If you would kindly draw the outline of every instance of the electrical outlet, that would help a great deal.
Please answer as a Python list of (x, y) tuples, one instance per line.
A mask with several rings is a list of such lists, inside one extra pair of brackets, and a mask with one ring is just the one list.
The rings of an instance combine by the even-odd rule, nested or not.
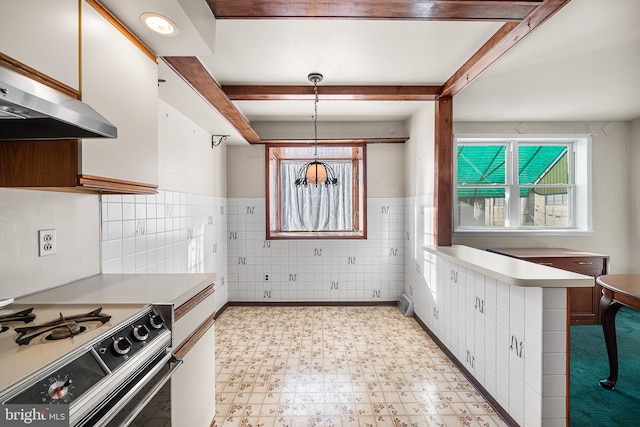
[(56, 239), (56, 229), (48, 229), (44, 230), (38, 230), (39, 242), (39, 257), (45, 256), (52, 255), (56, 253), (57, 246)]

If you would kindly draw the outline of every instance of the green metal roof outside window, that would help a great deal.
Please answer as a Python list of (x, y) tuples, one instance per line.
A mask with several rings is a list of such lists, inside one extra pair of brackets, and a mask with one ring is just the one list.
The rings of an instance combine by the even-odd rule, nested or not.
[[(506, 185), (506, 145), (499, 145), (459, 144), (457, 150), (457, 185), (478, 185), (480, 188), (458, 187), (458, 198), (472, 197), (499, 198), (504, 196), (504, 188), (487, 188), (486, 185)], [(568, 170), (567, 147), (563, 145), (523, 145), (518, 146), (518, 185), (541, 185), (568, 184)], [(535, 193), (545, 195), (566, 193), (566, 188), (536, 188)], [(520, 196), (525, 197), (530, 193), (531, 188), (521, 188)]]

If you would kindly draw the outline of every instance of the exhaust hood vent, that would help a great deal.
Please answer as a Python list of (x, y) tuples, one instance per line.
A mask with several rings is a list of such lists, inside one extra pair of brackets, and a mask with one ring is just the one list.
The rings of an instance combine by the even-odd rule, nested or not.
[(59, 102), (54, 102), (32, 94), (0, 81), (0, 140), (40, 140), (87, 138), (117, 138), (117, 128), (88, 105), (78, 100), (70, 98)]

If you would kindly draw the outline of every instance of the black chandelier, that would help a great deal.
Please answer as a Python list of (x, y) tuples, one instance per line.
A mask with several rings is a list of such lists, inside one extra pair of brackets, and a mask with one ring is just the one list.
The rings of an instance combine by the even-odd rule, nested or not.
[(318, 118), (317, 107), (319, 98), (317, 84), (323, 80), (323, 75), (319, 73), (312, 73), (308, 75), (308, 79), (314, 86), (314, 92), (315, 96), (314, 105), (314, 144), (315, 148), (314, 155), (314, 160), (303, 165), (297, 174), (295, 185), (298, 187), (302, 185), (306, 187), (309, 183), (316, 186), (323, 184), (327, 187), (330, 185), (337, 185), (338, 183), (335, 172), (331, 166), (323, 162), (318, 160), (318, 142), (317, 119)]

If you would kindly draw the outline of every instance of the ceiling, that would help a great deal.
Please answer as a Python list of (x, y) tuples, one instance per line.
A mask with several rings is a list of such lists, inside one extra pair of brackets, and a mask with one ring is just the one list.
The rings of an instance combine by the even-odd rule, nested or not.
[[(329, 2), (248, 0), (241, 2), (193, 0), (140, 0), (133, 2), (102, 0), (103, 4), (162, 58), (159, 63), (160, 97), (212, 134), (229, 134), (228, 143), (261, 142), (251, 125), (257, 122), (310, 121), (313, 114), (312, 87), (306, 76), (313, 71), (323, 73), (324, 79), (319, 85), (318, 121), (403, 121), (442, 94), (453, 95), (454, 121), (626, 121), (640, 118), (640, 0), (533, 0), (507, 1), (497, 0), (371, 1), (357, 3), (335, 0)], [(159, 12), (173, 19), (180, 31), (174, 36), (158, 36), (142, 26), (138, 16), (147, 11)], [(186, 80), (199, 91), (185, 95)]]

